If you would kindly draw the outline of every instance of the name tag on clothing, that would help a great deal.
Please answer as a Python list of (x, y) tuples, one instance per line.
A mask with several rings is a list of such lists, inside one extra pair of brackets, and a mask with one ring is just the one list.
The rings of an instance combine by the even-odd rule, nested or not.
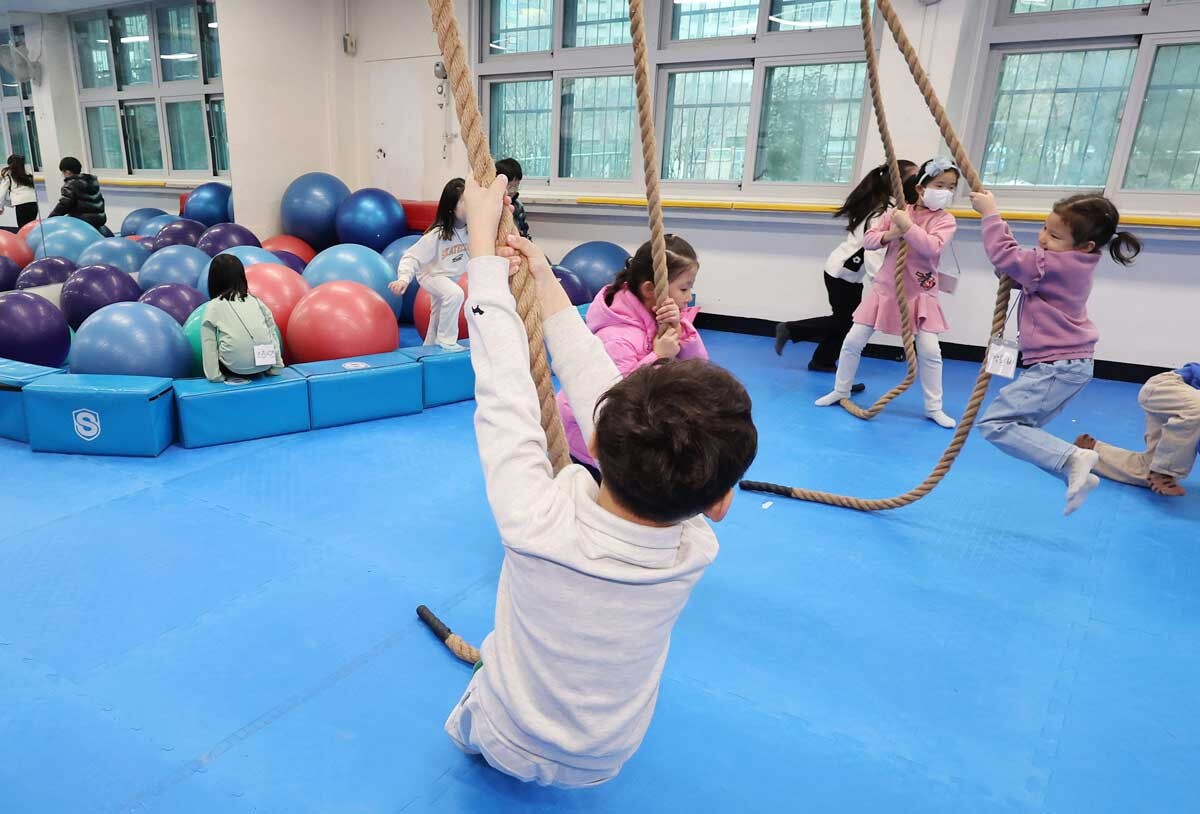
[(277, 365), (275, 349), (273, 344), (262, 344), (253, 346), (254, 357), (256, 365)]
[(986, 373), (1010, 379), (1014, 378), (1018, 360), (1019, 350), (1018, 344), (1012, 340), (996, 337), (990, 343), (987, 351), (986, 364)]

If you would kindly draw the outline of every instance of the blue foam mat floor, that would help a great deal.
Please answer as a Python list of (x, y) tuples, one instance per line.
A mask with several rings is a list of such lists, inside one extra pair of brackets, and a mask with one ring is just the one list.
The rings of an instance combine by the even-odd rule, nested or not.
[[(1165, 500), (1140, 489), (1105, 483), (1078, 515), (1063, 519), (1060, 483), (972, 438), (950, 476), (930, 497), (904, 511), (867, 515), (742, 492), (719, 532), (722, 550), (677, 626), (654, 721), (642, 748), (618, 779), (598, 789), (571, 793), (524, 786), (455, 751), (440, 727), (470, 675), (415, 619), (414, 606), (426, 603), (475, 642), (488, 632), (501, 555), (475, 455), (470, 402), (397, 419), (201, 450), (173, 448), (154, 460), (39, 455), (16, 443), (0, 443), (0, 718), (0, 810), (17, 814), (100, 812), (460, 812), (503, 811), (1167, 812), (1194, 809), (1200, 749), (1200, 482), (1187, 499)], [(803, 370), (809, 347), (792, 345), (780, 361), (766, 339), (709, 332), (712, 358), (740, 374), (754, 397), (762, 449), (750, 477), (874, 496), (901, 492), (924, 477), (951, 436), (920, 417), (920, 395), (909, 392), (871, 424), (809, 405), (830, 380)], [(1140, 441), (1141, 418), (1133, 385), (1096, 381), (1052, 427), (1066, 438), (1086, 430), (1130, 446)], [(947, 363), (948, 409), (961, 411), (976, 368)], [(861, 377), (877, 395), (901, 376), (899, 364), (866, 359)]]

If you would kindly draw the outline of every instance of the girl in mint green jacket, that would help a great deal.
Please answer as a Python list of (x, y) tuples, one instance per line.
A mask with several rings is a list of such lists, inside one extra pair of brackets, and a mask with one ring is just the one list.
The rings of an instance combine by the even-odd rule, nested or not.
[(208, 286), (212, 299), (206, 308), (201, 328), (202, 355), (204, 374), (209, 381), (220, 382), (228, 376), (278, 375), (284, 367), (278, 332), (271, 312), (260, 300), (248, 293), (248, 286), (243, 263), (232, 255), (218, 255), (211, 261)]

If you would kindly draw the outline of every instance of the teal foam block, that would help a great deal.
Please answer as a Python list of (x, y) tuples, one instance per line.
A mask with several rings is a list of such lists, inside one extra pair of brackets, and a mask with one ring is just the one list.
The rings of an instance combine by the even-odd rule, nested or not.
[(421, 363), (422, 367), (425, 408), (474, 399), (475, 378), (469, 351), (449, 351), (433, 346), (421, 346), (410, 348), (403, 348), (398, 351)]
[(24, 402), (22, 395), (24, 387), (44, 376), (63, 372), (60, 368), (48, 367), (0, 358), (0, 437), (23, 442), (29, 441)]
[(310, 420), (313, 429), (336, 426), (417, 413), (423, 409), (423, 380), (421, 363), (397, 351), (386, 353), (295, 365), (293, 369), (308, 380)]
[(30, 444), (35, 451), (83, 454), (155, 457), (174, 441), (175, 408), (171, 380), (166, 378), (133, 376), (78, 374), (60, 374), (41, 377), (24, 388), (23, 395)]
[(231, 380), (213, 383), (203, 379), (176, 380), (174, 388), (179, 410), (180, 438), (182, 446), (190, 449), (310, 430), (307, 380), (292, 368), (286, 368), (277, 376), (264, 376), (235, 383)]

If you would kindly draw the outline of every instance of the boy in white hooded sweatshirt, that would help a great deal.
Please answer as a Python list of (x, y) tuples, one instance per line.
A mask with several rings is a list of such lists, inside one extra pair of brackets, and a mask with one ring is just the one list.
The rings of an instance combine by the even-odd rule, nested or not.
[[(465, 195), (471, 244), (468, 316), (476, 377), (476, 433), (490, 501), (505, 551), (497, 592), (494, 629), (482, 643), (480, 664), (444, 728), (463, 751), (482, 755), (492, 767), (522, 780), (563, 787), (594, 785), (613, 778), (640, 745), (652, 717), (673, 626), (696, 583), (718, 553), (715, 535), (701, 514), (719, 522), (730, 508), (735, 484), (753, 459), (757, 442), (748, 393), (729, 373), (700, 359), (642, 367), (623, 380), (600, 342), (587, 328), (553, 275), (544, 253), (526, 239), (513, 237), (497, 258), (494, 242), (507, 180), (501, 176), (486, 190), (470, 182)], [(582, 466), (570, 465), (555, 476), (548, 458), (537, 393), (530, 374), (527, 337), (507, 282), (519, 254), (527, 258), (540, 299), (546, 337), (553, 364), (606, 479), (599, 486)]]

